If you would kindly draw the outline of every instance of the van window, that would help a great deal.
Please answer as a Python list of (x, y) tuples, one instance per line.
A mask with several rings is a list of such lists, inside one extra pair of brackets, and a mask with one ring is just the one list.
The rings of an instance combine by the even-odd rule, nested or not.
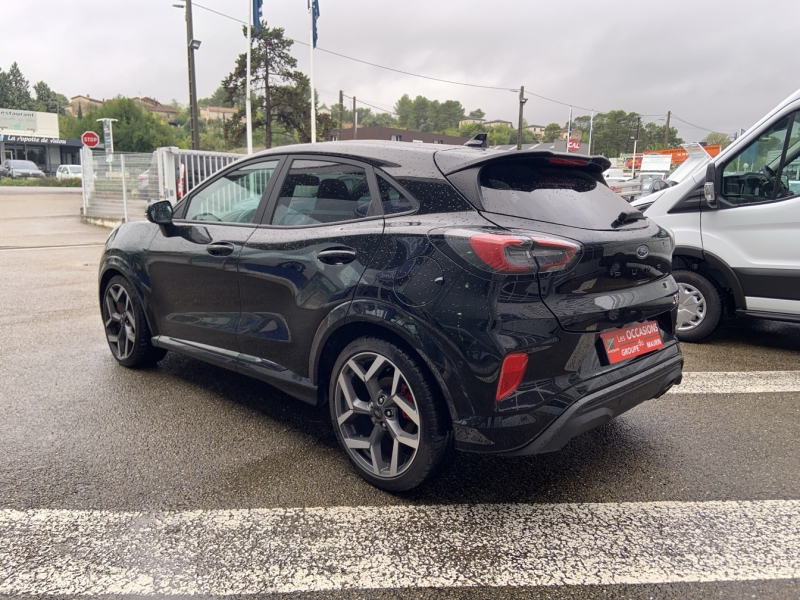
[[(800, 125), (797, 118), (797, 112), (781, 119), (731, 159), (723, 169), (722, 194), (725, 201), (734, 205), (751, 204), (789, 197), (797, 194), (798, 184), (797, 180), (798, 158), (800, 154)], [(789, 135), (787, 151), (784, 155), (787, 139)]]

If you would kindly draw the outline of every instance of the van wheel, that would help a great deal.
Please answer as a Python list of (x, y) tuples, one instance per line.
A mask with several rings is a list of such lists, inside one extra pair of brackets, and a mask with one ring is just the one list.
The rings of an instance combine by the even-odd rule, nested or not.
[(676, 337), (683, 342), (699, 342), (713, 333), (719, 325), (722, 314), (722, 304), (719, 291), (714, 283), (698, 273), (687, 270), (675, 270), (673, 275), (679, 287), (678, 313), (676, 327)]
[(329, 392), (331, 417), (338, 441), (359, 475), (374, 486), (393, 492), (408, 491), (431, 479), (441, 471), (454, 451), (454, 442), (448, 413), (435, 385), (417, 360), (404, 351), (381, 339), (371, 337), (355, 340), (343, 350), (333, 367)]

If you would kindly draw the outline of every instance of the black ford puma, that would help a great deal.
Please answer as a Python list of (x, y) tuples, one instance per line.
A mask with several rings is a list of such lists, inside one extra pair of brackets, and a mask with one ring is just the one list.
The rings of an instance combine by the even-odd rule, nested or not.
[(677, 285), (670, 274), (673, 237), (610, 191), (600, 174), (609, 166), (607, 159), (539, 151), (505, 152), (480, 148), (381, 142), (333, 142), (273, 149), (236, 162), (194, 188), (174, 206), (164, 200), (148, 206), (148, 221), (125, 223), (110, 235), (100, 266), (99, 295), (105, 331), (113, 356), (127, 368), (155, 363), (171, 350), (263, 380), (308, 403), (328, 405), (335, 434), (358, 473), (375, 486), (394, 491), (413, 489), (436, 474), (454, 450), (523, 455), (559, 450), (572, 438), (679, 384), (683, 361), (674, 333)]

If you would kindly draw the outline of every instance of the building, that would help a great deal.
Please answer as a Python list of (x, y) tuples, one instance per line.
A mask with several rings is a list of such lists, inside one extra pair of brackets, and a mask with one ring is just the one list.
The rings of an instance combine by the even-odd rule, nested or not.
[(525, 128), (535, 135), (540, 139), (544, 135), (545, 126), (539, 125), (530, 125)]
[(484, 122), (484, 125), (488, 128), (499, 126), (503, 126), (512, 127), (514, 126), (512, 122), (504, 120), (493, 120)]
[[(356, 135), (357, 140), (386, 140), (402, 142), (413, 142), (462, 145), (470, 139), (469, 137), (452, 136), (436, 133), (413, 131), (386, 127), (375, 126), (371, 127), (358, 127)], [(334, 130), (331, 135), (331, 141), (342, 140), (354, 140), (354, 129), (350, 127), (339, 130)]]
[(237, 113), (238, 109), (226, 107), (206, 106), (199, 108), (199, 114), (200, 118), (207, 121), (214, 120), (221, 120), (224, 122), (230, 119)]
[(31, 160), (46, 174), (54, 174), (60, 164), (80, 164), (80, 149), (83, 143), (78, 139), (67, 139), (59, 137), (58, 115), (54, 113), (44, 113), (0, 108), (0, 160)]
[(459, 121), (459, 127), (463, 125), (474, 124), (483, 124), (485, 123), (485, 119), (481, 118), (464, 118)]
[(66, 106), (64, 110), (68, 114), (77, 117), (79, 112), (83, 115), (92, 109), (101, 107), (105, 101), (92, 98), (88, 95), (79, 95), (75, 96), (70, 99), (70, 104)]
[[(571, 139), (576, 140), (581, 140), (583, 132), (581, 129), (573, 127), (571, 134)], [(569, 129), (565, 128), (560, 131), (559, 138), (561, 140), (566, 140), (569, 133)]]
[(153, 98), (147, 97), (134, 97), (133, 101), (144, 108), (160, 117), (161, 119), (170, 123), (174, 121), (177, 114), (177, 108), (170, 105), (163, 105)]

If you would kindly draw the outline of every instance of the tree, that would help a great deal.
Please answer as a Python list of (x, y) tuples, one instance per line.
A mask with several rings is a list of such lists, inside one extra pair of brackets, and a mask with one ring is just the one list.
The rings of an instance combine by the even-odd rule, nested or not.
[(188, 138), (179, 136), (179, 131), (129, 98), (119, 97), (105, 102), (102, 106), (89, 111), (80, 119), (73, 117), (60, 117), (59, 122), (62, 136), (70, 138), (79, 138), (83, 132), (92, 130), (102, 138), (102, 123), (95, 121), (100, 118), (114, 118), (118, 120), (113, 125), (114, 147), (116, 151), (133, 152), (151, 152), (159, 147), (170, 146), (189, 147)]
[(483, 119), (485, 115), (484, 111), (483, 111), (479, 108), (474, 110), (469, 113), (468, 117), (474, 119)]
[(705, 137), (703, 141), (710, 145), (720, 145), (723, 149), (730, 145), (731, 141), (730, 136), (727, 134), (719, 132), (711, 132)]
[(409, 129), (409, 124), (413, 122), (412, 114), (413, 110), (413, 103), (408, 94), (404, 94), (396, 103), (394, 107), (394, 112), (397, 116), (399, 127)]
[[(254, 115), (252, 120), (254, 128), (264, 128), (265, 148), (272, 147), (273, 122), (282, 117), (284, 121), (298, 122), (295, 114), (289, 115), (284, 113), (297, 111), (299, 107), (293, 104), (299, 97), (291, 94), (285, 88), (287, 84), (297, 84), (304, 75), (295, 70), (297, 61), (289, 52), (294, 41), (284, 36), (284, 28), (269, 28), (264, 21), (259, 33), (252, 32), (251, 69), (252, 90), (255, 94), (255, 105), (262, 108), (260, 115)], [(240, 139), (246, 126), (244, 105), (246, 82), (246, 53), (238, 56), (234, 70), (221, 82), (226, 94), (225, 101), (240, 109), (226, 124), (230, 139)], [(310, 95), (309, 108), (306, 113), (310, 119)], [(245, 25), (242, 30), (246, 37), (247, 31)], [(280, 87), (280, 93), (275, 93)]]
[(456, 135), (472, 138), (479, 133), (486, 133), (487, 129), (482, 123), (465, 123), (460, 125), (457, 131)]
[[(604, 113), (596, 113), (594, 120), (594, 133), (592, 147), (592, 154), (602, 154), (608, 157), (617, 157), (621, 154), (633, 152), (633, 141), (636, 135), (637, 123), (639, 123), (639, 136), (637, 146), (637, 152), (646, 152), (664, 148), (664, 137), (666, 125), (659, 125), (653, 122), (645, 123), (640, 123), (638, 113), (621, 110), (614, 110)], [(581, 116), (574, 119), (572, 127), (581, 129), (583, 133), (582, 141), (588, 144), (590, 124), (590, 116)], [(669, 131), (668, 147), (676, 147), (684, 142), (678, 135), (677, 129), (671, 127)]]
[(198, 101), (198, 106), (202, 107), (211, 106), (215, 106), (233, 108), (234, 106), (232, 102), (228, 99), (228, 95), (224, 87), (220, 86), (208, 97), (200, 99)]
[(42, 112), (49, 112), (59, 114), (64, 114), (64, 107), (70, 102), (64, 95), (54, 92), (43, 80), (34, 85), (34, 91), (36, 95), (35, 110)]
[(17, 63), (14, 62), (6, 73), (0, 69), (0, 106), (11, 109), (32, 111), (36, 109), (35, 102), (30, 93), (28, 80), (23, 75)]
[(443, 102), (432, 100), (420, 95), (413, 100), (405, 93), (395, 104), (394, 112), (397, 116), (398, 125), (402, 128), (419, 131), (440, 133), (458, 128), (460, 120), (464, 119), (465, 111), (460, 102), (455, 100), (447, 100)]
[(554, 122), (547, 125), (544, 130), (542, 140), (544, 142), (554, 142), (559, 138), (562, 127), (557, 123)]

